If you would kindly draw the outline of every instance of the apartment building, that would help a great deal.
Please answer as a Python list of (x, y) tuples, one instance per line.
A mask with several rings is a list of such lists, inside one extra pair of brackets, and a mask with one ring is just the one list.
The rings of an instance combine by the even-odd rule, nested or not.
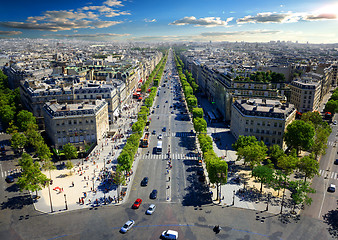
[(268, 146), (276, 144), (282, 147), (285, 147), (283, 141), (283, 135), (287, 127), (295, 118), (296, 110), (293, 104), (285, 103), (282, 101), (265, 99), (261, 99), (253, 98), (255, 99), (243, 100), (237, 100), (232, 104), (231, 125), (231, 132), (237, 140), (240, 135), (247, 136), (255, 136), (259, 141), (263, 141)]
[(61, 149), (64, 144), (71, 143), (79, 149), (83, 149), (86, 145), (95, 143), (103, 138), (109, 130), (108, 113), (108, 103), (104, 100), (95, 99), (97, 100), (87, 100), (81, 103), (71, 104), (63, 103), (65, 104), (60, 104), (55, 101), (47, 102), (43, 107), (43, 112), (46, 132), (53, 145), (56, 149)]
[(317, 81), (310, 77), (303, 77), (303, 78), (293, 81), (290, 85), (291, 93), (291, 97), (290, 101), (300, 113), (306, 113), (304, 112), (319, 110), (319, 106), (321, 101), (321, 95), (322, 85), (320, 81)]

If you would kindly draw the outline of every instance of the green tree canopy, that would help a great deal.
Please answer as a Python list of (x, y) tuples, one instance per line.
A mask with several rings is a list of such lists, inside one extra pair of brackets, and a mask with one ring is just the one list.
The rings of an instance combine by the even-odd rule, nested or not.
[(332, 112), (330, 113), (334, 114), (338, 112), (338, 100), (330, 100), (326, 103), (324, 111), (328, 112)]
[(195, 131), (199, 133), (206, 133), (207, 131), (207, 123), (204, 118), (194, 118), (193, 121)]
[(130, 170), (132, 165), (132, 161), (128, 153), (124, 152), (121, 152), (121, 153), (117, 159), (118, 163), (121, 167), (121, 169), (125, 171), (129, 171)]
[(290, 147), (296, 149), (297, 153), (297, 155), (300, 149), (306, 150), (310, 149), (313, 144), (315, 132), (315, 130), (312, 124), (305, 122), (301, 120), (296, 120), (287, 126), (287, 130), (285, 133), (284, 137), (285, 141), (289, 148)]
[(278, 159), (284, 155), (285, 155), (285, 154), (282, 148), (278, 145), (275, 144), (271, 146), (269, 150), (270, 150), (270, 154), (269, 155), (273, 163), (277, 163)]
[(63, 146), (63, 151), (66, 158), (66, 159), (70, 160), (68, 159), (74, 159), (78, 157), (78, 155), (76, 147), (71, 144), (72, 143), (68, 143), (64, 145)]
[(27, 142), (27, 139), (25, 135), (21, 133), (14, 133), (11, 138), (11, 147), (16, 150), (20, 150), (21, 151), (25, 146)]
[(193, 109), (192, 113), (194, 118), (199, 117), (199, 118), (203, 118), (203, 113), (204, 115), (203, 110), (202, 108), (197, 108), (197, 107)]
[(307, 178), (313, 178), (314, 176), (320, 174), (318, 173), (319, 167), (319, 162), (310, 155), (308, 155), (301, 158), (298, 163), (298, 170), (304, 174), (304, 180), (305, 182)]
[(138, 122), (133, 123), (132, 127), (132, 131), (134, 132), (141, 133), (142, 135), (143, 131), (144, 127), (145, 127), (145, 123), (144, 121), (140, 119), (141, 120), (136, 121)]
[(233, 145), (232, 143), (232, 148), (237, 151), (240, 148), (242, 148), (249, 145), (256, 144), (258, 142), (256, 137), (254, 136), (246, 136), (240, 135), (236, 142)]
[(273, 181), (274, 175), (274, 170), (270, 168), (267, 166), (257, 166), (253, 168), (252, 172), (252, 176), (254, 176), (261, 184), (260, 191), (262, 194), (262, 190), (263, 184), (269, 184)]
[(28, 128), (28, 124), (31, 123), (36, 124), (36, 120), (32, 113), (28, 111), (24, 110), (22, 110), (18, 113), (17, 118), (17, 126), (18, 126), (20, 131), (26, 131)]
[(267, 155), (267, 151), (268, 149), (264, 143), (263, 147), (261, 144), (255, 143), (257, 144), (252, 144), (238, 149), (236, 154), (238, 155), (238, 159), (236, 160), (239, 160), (243, 158), (245, 164), (249, 164), (252, 170), (255, 166), (256, 166), (260, 164), (266, 159)]
[(278, 159), (278, 163), (277, 164), (279, 168), (283, 169), (286, 175), (290, 175), (298, 166), (299, 160), (296, 154), (295, 153), (291, 153), (291, 154), (282, 156)]

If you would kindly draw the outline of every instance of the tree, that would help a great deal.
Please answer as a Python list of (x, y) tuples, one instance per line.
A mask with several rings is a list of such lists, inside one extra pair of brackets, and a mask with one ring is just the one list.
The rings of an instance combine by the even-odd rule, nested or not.
[(41, 141), (36, 147), (36, 153), (37, 153), (39, 158), (41, 161), (48, 160), (51, 158), (52, 154), (50, 151), (49, 147), (45, 143)]
[(316, 192), (314, 189), (310, 188), (310, 184), (309, 182), (297, 181), (290, 181), (290, 185), (291, 191), (292, 192), (291, 197), (294, 203), (293, 212), (297, 204), (305, 203), (306, 205), (310, 205), (312, 202), (312, 198), (308, 197), (308, 193), (314, 193)]
[(203, 153), (213, 149), (213, 142), (210, 136), (209, 136), (205, 134), (199, 134), (198, 137), (199, 142), (201, 147), (201, 149), (203, 152)]
[(288, 155), (285, 155), (281, 156), (278, 160), (277, 166), (283, 170), (286, 175), (290, 175), (295, 169), (297, 169), (299, 161), (298, 157), (297, 157), (296, 153), (292, 153)]
[(212, 160), (207, 164), (207, 166), (208, 176), (210, 180), (211, 183), (216, 183), (217, 187), (217, 199), (219, 196), (219, 187), (222, 187), (220, 186), (227, 183), (228, 164), (224, 161), (219, 160), (219, 158), (217, 158)]
[(68, 144), (63, 145), (63, 151), (66, 158), (66, 159), (70, 160), (68, 159), (74, 159), (78, 157), (77, 149), (70, 143), (66, 143)]
[(36, 124), (36, 120), (32, 113), (28, 111), (24, 110), (22, 110), (18, 113), (17, 118), (17, 126), (18, 126), (20, 131), (26, 131), (28, 128), (28, 124), (31, 123)]
[(69, 171), (70, 169), (70, 175), (72, 175), (71, 169), (74, 167), (73, 163), (69, 160), (68, 160), (65, 165), (65, 166)]
[(11, 147), (16, 150), (19, 150), (21, 152), (25, 145), (26, 145), (27, 141), (27, 139), (25, 135), (21, 133), (15, 133), (12, 135), (11, 142)]
[(238, 149), (237, 153), (236, 153), (238, 156), (237, 160), (239, 160), (243, 158), (245, 164), (249, 164), (252, 170), (256, 165), (262, 164), (260, 163), (265, 160), (267, 156), (267, 150), (268, 150), (265, 144), (262, 146), (261, 144), (255, 143), (257, 144), (248, 145), (244, 147)]
[(332, 112), (330, 113), (334, 114), (338, 112), (338, 101), (336, 100), (330, 100), (326, 103), (324, 111), (327, 112)]
[(264, 184), (270, 184), (273, 180), (274, 174), (274, 170), (266, 166), (256, 166), (252, 171), (252, 176), (253, 176), (261, 183), (260, 192), (261, 194), (262, 192), (263, 183)]
[(317, 127), (323, 124), (323, 120), (319, 112), (315, 111), (316, 112), (309, 112), (303, 113), (301, 119), (302, 121), (312, 123), (316, 130), (317, 128)]
[(9, 126), (6, 131), (8, 133), (6, 134), (11, 134), (19, 132), (18, 131), (18, 127), (15, 125), (13, 120), (9, 122)]
[(139, 133), (143, 133), (143, 130), (145, 126), (145, 122), (144, 121), (140, 119), (141, 120), (136, 121), (138, 122), (133, 123), (132, 128), (132, 130), (135, 134), (135, 132)]
[(186, 97), (187, 97), (193, 94), (193, 90), (192, 87), (189, 86), (191, 85), (183, 87), (184, 93)]
[(21, 160), (20, 158), (19, 161), (19, 165), (21, 166), (22, 170), (21, 176), (20, 176), (18, 180), (18, 184), (20, 188), (20, 191), (26, 190), (31, 191), (36, 191), (36, 196), (38, 197), (37, 191), (40, 190), (48, 184), (49, 184), (50, 179), (49, 179), (41, 172), (39, 163), (37, 162), (33, 162), (33, 161), (32, 157), (28, 154), (23, 152)]
[(306, 182), (306, 179), (309, 178), (313, 178), (314, 176), (319, 174), (318, 172), (319, 168), (319, 164), (317, 160), (312, 157), (314, 156), (309, 155), (307, 156), (303, 156), (305, 157), (301, 158), (298, 164), (298, 170), (304, 174), (304, 182)]
[(207, 123), (204, 118), (194, 118), (193, 120), (194, 128), (196, 132), (201, 133), (201, 132), (203, 133), (207, 132)]
[(121, 166), (121, 165), (118, 164), (116, 170), (114, 178), (114, 181), (117, 185), (118, 203), (120, 198), (120, 197), (119, 193), (120, 195), (119, 189), (120, 185), (124, 185), (125, 183), (125, 178), (123, 174), (123, 170)]
[(269, 155), (272, 161), (272, 162), (276, 164), (279, 158), (285, 154), (283, 150), (280, 146), (275, 144), (276, 145), (272, 145), (269, 150), (270, 150), (270, 154)]
[(201, 108), (196, 108), (198, 107), (194, 108), (193, 108), (192, 112), (193, 116), (193, 118), (200, 117), (198, 118), (203, 118), (204, 112), (203, 114), (203, 109)]
[(7, 124), (11, 122), (13, 119), (14, 121), (15, 112), (15, 108), (11, 107), (13, 106), (7, 105), (5, 105), (0, 108), (0, 115), (3, 122)]
[(195, 107), (197, 107), (197, 98), (193, 95), (189, 95), (187, 98), (187, 102), (189, 109), (191, 109)]
[(131, 159), (129, 154), (125, 152), (121, 152), (121, 153), (117, 159), (118, 163), (121, 167), (121, 169), (125, 171), (129, 171), (131, 169), (132, 163)]
[(315, 130), (312, 124), (305, 122), (301, 120), (296, 120), (287, 126), (287, 130), (285, 133), (284, 137), (285, 141), (289, 148), (290, 147), (296, 149), (297, 154), (298, 154), (300, 149), (306, 150), (310, 149), (313, 144), (313, 138), (315, 134)]
[(145, 99), (145, 102), (144, 102), (147, 107), (151, 107), (153, 104), (153, 99), (149, 97)]
[(237, 151), (238, 149), (252, 144), (256, 144), (258, 142), (256, 137), (254, 136), (246, 136), (240, 135), (236, 142), (233, 145), (232, 143), (232, 148)]

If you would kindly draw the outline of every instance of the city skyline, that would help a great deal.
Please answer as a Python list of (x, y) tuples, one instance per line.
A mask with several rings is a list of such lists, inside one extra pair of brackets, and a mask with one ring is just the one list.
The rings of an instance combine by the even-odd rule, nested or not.
[(338, 3), (334, 1), (272, 1), (253, 1), (244, 0), (228, 3), (219, 0), (207, 1), (170, 1), (170, 3), (149, 1), (128, 1), (108, 0), (87, 2), (77, 1), (67, 2), (62, 0), (57, 2), (46, 2), (38, 0), (31, 2), (20, 1), (4, 2), (0, 11), (0, 38), (42, 38), (77, 39), (103, 41), (230, 41), (265, 42), (273, 40), (319, 43), (338, 43), (337, 25), (338, 13)]

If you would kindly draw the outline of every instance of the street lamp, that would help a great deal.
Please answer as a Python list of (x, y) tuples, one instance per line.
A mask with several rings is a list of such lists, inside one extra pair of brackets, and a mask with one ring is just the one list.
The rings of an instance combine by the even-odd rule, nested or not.
[(219, 187), (220, 191), (219, 189), (219, 197), (218, 195), (219, 199), (219, 203), (221, 203), (221, 185), (222, 179), (224, 179), (226, 177), (224, 173), (217, 173), (217, 175), (219, 182), (220, 186)]
[(268, 193), (268, 198), (267, 202), (266, 211), (268, 211), (269, 204), (271, 196), (271, 193)]
[(65, 202), (65, 210), (68, 210), (67, 202), (66, 198), (66, 194), (64, 194)]
[(235, 190), (233, 190), (233, 201), (232, 205), (234, 205), (235, 201)]
[(51, 212), (52, 214), (54, 212), (53, 209), (51, 196), (50, 187), (50, 182), (48, 185), (49, 196), (50, 200)]

